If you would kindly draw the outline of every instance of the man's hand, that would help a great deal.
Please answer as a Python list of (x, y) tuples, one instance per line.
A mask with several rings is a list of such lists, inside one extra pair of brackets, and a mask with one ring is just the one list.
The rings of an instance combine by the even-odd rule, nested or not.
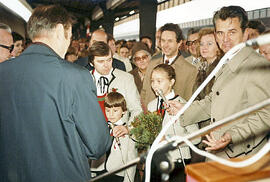
[(201, 141), (209, 146), (205, 148), (207, 151), (213, 151), (225, 148), (231, 141), (232, 139), (230, 135), (231, 134), (225, 133), (219, 140), (215, 139), (215, 138), (211, 132), (209, 137), (209, 135), (206, 135), (207, 140), (205, 140)]
[(129, 131), (127, 127), (125, 126), (120, 126), (122, 125), (118, 126), (115, 126), (113, 129), (113, 136), (116, 137), (121, 137), (129, 133)]
[(166, 106), (166, 111), (171, 115), (176, 115), (178, 112), (184, 105), (182, 104), (178, 101), (170, 100), (172, 101), (168, 101), (169, 105), (170, 106)]

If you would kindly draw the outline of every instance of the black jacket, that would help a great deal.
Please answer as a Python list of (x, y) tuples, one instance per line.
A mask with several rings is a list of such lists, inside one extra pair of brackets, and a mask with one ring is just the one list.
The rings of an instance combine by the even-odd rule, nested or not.
[[(86, 57), (84, 58), (80, 58), (74, 62), (74, 63), (87, 68), (87, 69), (92, 70), (93, 68), (88, 62), (88, 58)], [(123, 71), (126, 71), (125, 64), (121, 61), (117, 59), (113, 58), (112, 67), (115, 68), (119, 69)]]

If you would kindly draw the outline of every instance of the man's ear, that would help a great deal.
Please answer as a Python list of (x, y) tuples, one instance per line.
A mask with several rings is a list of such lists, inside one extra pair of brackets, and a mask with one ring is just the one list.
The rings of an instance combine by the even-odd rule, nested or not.
[(243, 35), (243, 42), (247, 41), (249, 37), (249, 30), (251, 29), (247, 28), (246, 28)]
[(181, 40), (177, 43), (178, 45), (178, 51), (181, 46), (183, 41)]
[(55, 28), (56, 35), (57, 39), (62, 39), (62, 38), (64, 35), (64, 28), (62, 24), (57, 24)]
[(175, 83), (175, 79), (172, 79), (171, 82), (172, 85), (171, 86), (173, 87)]

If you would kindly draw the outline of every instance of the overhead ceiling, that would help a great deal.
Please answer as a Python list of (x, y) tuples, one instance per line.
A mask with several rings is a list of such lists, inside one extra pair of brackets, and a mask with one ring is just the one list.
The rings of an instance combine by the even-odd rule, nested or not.
[[(134, 13), (138, 12), (139, 2), (139, 0), (86, 0), (26, 0), (30, 5), (33, 8), (42, 5), (59, 4), (64, 7), (78, 19), (82, 18), (86, 18), (86, 17), (91, 20), (93, 19), (93, 14), (97, 13), (96, 11), (102, 11), (101, 6), (105, 7), (105, 8), (113, 11), (114, 13), (114, 18), (118, 17), (120, 18), (124, 16), (129, 16), (129, 12), (133, 10), (136, 12)], [(97, 20), (102, 19), (103, 15), (103, 14), (100, 15)]]
[(169, 0), (26, 0), (27, 2), (33, 9), (38, 6), (43, 5), (59, 4), (65, 8), (76, 18), (77, 22), (73, 27), (73, 32), (77, 32), (73, 35), (84, 35), (87, 23), (90, 19), (91, 25), (91, 31), (95, 30), (95, 29), (107, 22), (107, 18), (109, 17), (111, 22), (112, 21), (116, 22), (139, 12), (140, 1), (156, 1), (158, 5), (165, 2)]

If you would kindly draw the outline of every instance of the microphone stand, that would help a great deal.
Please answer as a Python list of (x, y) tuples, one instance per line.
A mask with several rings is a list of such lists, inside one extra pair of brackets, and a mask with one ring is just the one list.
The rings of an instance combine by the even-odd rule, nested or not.
[[(261, 102), (247, 108), (236, 113), (221, 120), (214, 122), (214, 123), (194, 132), (189, 134), (190, 135), (185, 136), (186, 139), (191, 140), (198, 137), (203, 136), (206, 134), (219, 127), (221, 127), (238, 119), (258, 110), (266, 106), (270, 105), (270, 99), (268, 99)], [(144, 154), (143, 154), (139, 157), (131, 161), (122, 167), (98, 176), (90, 180), (90, 182), (93, 182), (101, 179), (105, 177), (119, 172), (137, 164), (138, 163), (144, 163), (146, 159), (147, 153), (146, 153)], [(157, 155), (166, 153), (169, 151), (174, 150), (185, 142), (182, 140), (174, 140), (168, 142), (157, 150)], [(160, 163), (158, 167), (162, 170), (161, 173), (166, 175), (163, 177), (167, 177), (168, 171), (171, 171), (172, 166), (171, 166), (167, 160), (160, 160)], [(164, 180), (165, 182), (165, 179), (161, 179)]]

